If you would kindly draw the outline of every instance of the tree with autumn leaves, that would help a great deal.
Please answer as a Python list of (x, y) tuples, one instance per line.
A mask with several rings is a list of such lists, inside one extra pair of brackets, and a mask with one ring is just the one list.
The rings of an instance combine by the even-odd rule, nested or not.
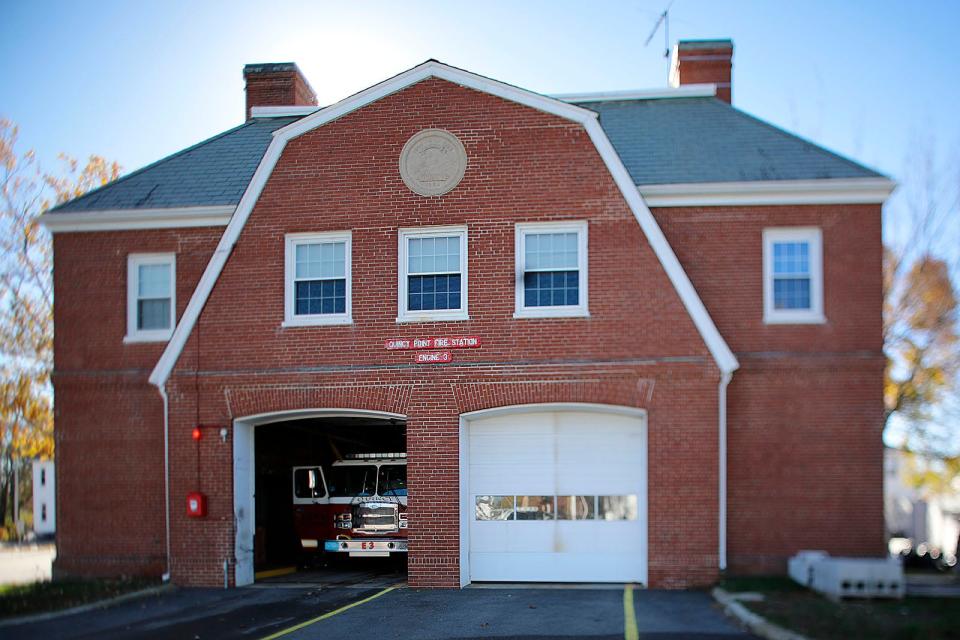
[(41, 168), (33, 151), (22, 152), (17, 149), (18, 129), (12, 122), (0, 119), (0, 276), (0, 460), (0, 537), (12, 525), (14, 473), (22, 478), (31, 460), (53, 458), (54, 448), (51, 376), (53, 365), (53, 318), (52, 245), (49, 234), (38, 225), (38, 217), (51, 207), (81, 195), (118, 177), (120, 167), (97, 156), (91, 156), (84, 165), (65, 155), (59, 156), (64, 168), (56, 175)]
[(960, 278), (960, 153), (946, 160), (937, 158), (930, 144), (918, 144), (915, 158), (910, 162), (899, 199), (887, 206), (885, 223), (893, 240), (884, 250), (884, 346), (887, 356), (885, 379), (885, 427), (897, 446), (904, 450), (907, 457), (905, 481), (927, 497), (960, 494), (960, 305), (957, 283)]

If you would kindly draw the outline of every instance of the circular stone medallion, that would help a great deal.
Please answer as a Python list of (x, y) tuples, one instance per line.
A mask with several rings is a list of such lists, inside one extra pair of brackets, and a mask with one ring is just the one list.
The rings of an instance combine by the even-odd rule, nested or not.
[(447, 131), (439, 129), (426, 129), (412, 136), (403, 147), (400, 157), (400, 174), (405, 184), (415, 193), (425, 196), (436, 196), (448, 192), (457, 186), (463, 177), (467, 163), (467, 155), (464, 147), (457, 137)]

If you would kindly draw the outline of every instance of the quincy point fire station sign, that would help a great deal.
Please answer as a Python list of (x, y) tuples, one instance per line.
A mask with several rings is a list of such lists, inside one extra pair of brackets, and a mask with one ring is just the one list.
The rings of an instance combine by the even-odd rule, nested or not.
[(477, 336), (454, 336), (452, 337), (418, 338), (408, 339), (394, 339), (386, 341), (385, 346), (386, 350), (425, 350), (416, 354), (415, 363), (422, 364), (448, 363), (452, 361), (452, 353), (448, 349), (476, 348), (481, 346), (481, 339)]

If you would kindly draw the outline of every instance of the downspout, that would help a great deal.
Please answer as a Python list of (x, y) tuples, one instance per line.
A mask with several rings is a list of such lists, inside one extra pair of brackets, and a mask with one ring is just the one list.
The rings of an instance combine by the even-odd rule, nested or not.
[(718, 445), (719, 455), (719, 482), (718, 555), (718, 567), (721, 573), (727, 569), (727, 538), (726, 534), (727, 526), (727, 387), (733, 375), (733, 371), (724, 371), (721, 375), (718, 392), (719, 441)]
[(166, 571), (162, 576), (163, 583), (170, 582), (172, 561), (171, 554), (171, 543), (170, 536), (171, 532), (170, 513), (170, 486), (169, 463), (169, 403), (167, 394), (165, 389), (165, 385), (156, 385), (163, 401), (164, 445), (164, 480), (165, 502), (165, 524), (166, 558)]

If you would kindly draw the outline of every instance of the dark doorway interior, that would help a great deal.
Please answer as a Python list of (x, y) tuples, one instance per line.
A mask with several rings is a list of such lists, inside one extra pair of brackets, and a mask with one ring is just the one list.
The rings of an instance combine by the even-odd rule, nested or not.
[[(319, 465), (326, 469), (337, 459), (357, 453), (406, 453), (406, 426), (403, 421), (366, 418), (323, 418), (297, 420), (258, 426), (255, 430), (255, 507), (256, 511), (255, 558), (255, 571), (259, 572), (280, 567), (301, 565), (304, 561), (298, 537), (294, 529), (292, 494), (292, 470), (294, 466)], [(337, 558), (337, 565), (349, 567), (352, 558)]]

